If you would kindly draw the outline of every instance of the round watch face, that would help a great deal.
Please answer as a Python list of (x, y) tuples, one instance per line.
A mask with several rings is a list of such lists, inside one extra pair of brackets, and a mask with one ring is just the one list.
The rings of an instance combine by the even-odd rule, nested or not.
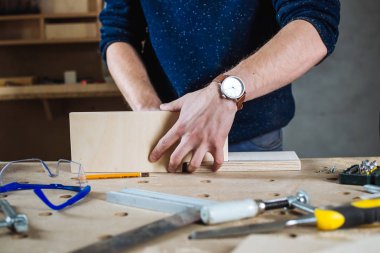
[(226, 96), (227, 98), (234, 99), (240, 98), (243, 94), (245, 90), (245, 88), (243, 83), (238, 77), (232, 76), (230, 76), (225, 79), (224, 80), (221, 85), (221, 90), (222, 94)]

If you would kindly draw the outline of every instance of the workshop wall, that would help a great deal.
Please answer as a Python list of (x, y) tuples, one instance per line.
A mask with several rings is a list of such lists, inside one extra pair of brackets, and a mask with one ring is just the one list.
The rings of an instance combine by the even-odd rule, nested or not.
[(285, 149), (290, 150), (296, 150), (301, 157), (365, 156), (380, 156), (380, 150), (380, 118), (380, 81), (379, 77), (380, 49), (380, 1), (374, 0), (359, 1), (355, 0), (341, 0), (341, 14), (340, 37), (335, 51), (332, 56), (296, 82), (293, 87), (295, 97), (297, 105), (295, 118), (284, 131)]

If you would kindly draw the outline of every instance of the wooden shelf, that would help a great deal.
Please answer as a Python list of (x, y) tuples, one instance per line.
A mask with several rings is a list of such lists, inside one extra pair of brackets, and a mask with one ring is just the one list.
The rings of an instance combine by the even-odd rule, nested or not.
[(37, 85), (17, 87), (0, 87), (0, 101), (13, 100), (40, 99), (47, 99), (70, 98), (95, 97), (105, 97), (122, 96), (116, 85), (112, 84), (102, 83), (97, 84), (90, 84), (86, 85), (74, 84), (66, 84), (58, 85), (54, 84), (48, 85)]
[(27, 39), (7, 40), (0, 40), (0, 46), (5, 46), (16, 45), (14, 46), (20, 45), (24, 45), (45, 44), (60, 44), (81, 43), (97, 43), (101, 40), (98, 38), (79, 38), (77, 39), (54, 39), (49, 40), (45, 39)]
[(3, 32), (0, 35), (0, 46), (20, 45), (47, 44), (85, 43), (98, 42), (100, 41), (100, 36), (99, 32), (100, 26), (98, 19), (99, 12), (101, 11), (102, 1), (100, 0), (91, 1), (96, 4), (96, 8), (92, 8), (89, 12), (52, 13), (50, 12), (46, 13), (13, 15), (0, 15), (0, 30)]
[(23, 15), (7, 15), (1, 16), (0, 14), (0, 21), (7, 21), (22, 20), (39, 19), (41, 18), (41, 14), (27, 14)]
[(42, 18), (47, 19), (63, 19), (80, 18), (96, 18), (98, 17), (98, 13), (96, 12), (90, 12), (86, 13), (71, 13), (53, 14), (41, 14)]

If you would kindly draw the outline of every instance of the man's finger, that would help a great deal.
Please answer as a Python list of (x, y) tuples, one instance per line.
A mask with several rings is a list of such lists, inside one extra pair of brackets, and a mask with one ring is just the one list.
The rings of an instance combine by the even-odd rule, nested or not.
[(219, 149), (218, 149), (211, 153), (212, 154), (214, 158), (214, 162), (212, 170), (215, 172), (221, 167), (224, 161), (224, 157), (223, 148)]
[(191, 173), (195, 171), (196, 169), (200, 167), (202, 161), (207, 151), (207, 150), (205, 147), (201, 146), (199, 148), (194, 151), (196, 152), (194, 152), (188, 167), (187, 172)]
[(160, 109), (164, 111), (180, 111), (182, 107), (183, 103), (183, 97), (181, 97), (169, 103), (165, 103), (160, 105)]
[(149, 161), (151, 162), (155, 162), (159, 160), (162, 156), (171, 146), (177, 142), (180, 137), (177, 131), (177, 128), (175, 124), (159, 141), (152, 151), (149, 156)]
[(167, 170), (169, 172), (175, 172), (180, 165), (181, 165), (183, 160), (186, 156), (190, 152), (192, 148), (187, 141), (183, 141), (183, 138), (182, 140), (175, 150), (173, 152), (171, 156), (170, 155), (170, 159)]

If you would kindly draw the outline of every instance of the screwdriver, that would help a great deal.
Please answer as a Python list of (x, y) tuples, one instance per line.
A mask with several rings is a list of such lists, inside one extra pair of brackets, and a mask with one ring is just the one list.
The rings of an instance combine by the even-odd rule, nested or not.
[(242, 226), (229, 227), (220, 229), (193, 232), (189, 237), (189, 239), (197, 239), (218, 238), (238, 236), (241, 236), (253, 233), (267, 233), (272, 232), (291, 226), (303, 224), (316, 224), (316, 227), (320, 230), (326, 231), (354, 227), (366, 224), (372, 224), (380, 221), (380, 198), (376, 199), (372, 199), (356, 201), (350, 204), (329, 209), (324, 209), (316, 208), (313, 215), (307, 215), (297, 219), (258, 224), (253, 224)]

